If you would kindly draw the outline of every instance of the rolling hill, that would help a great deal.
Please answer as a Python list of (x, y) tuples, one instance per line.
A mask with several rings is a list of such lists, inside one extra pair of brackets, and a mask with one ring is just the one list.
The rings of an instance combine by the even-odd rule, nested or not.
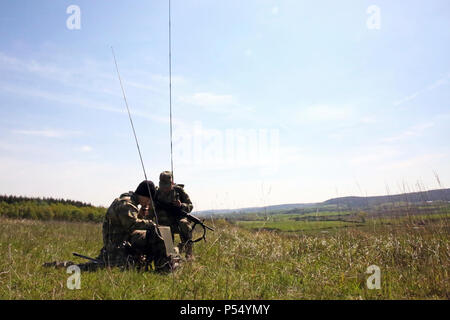
[(356, 196), (352, 196), (332, 198), (322, 202), (312, 203), (303, 203), (283, 204), (260, 207), (252, 207), (236, 209), (210, 210), (197, 211), (193, 214), (205, 215), (218, 214), (245, 213), (262, 212), (264, 211), (269, 212), (284, 211), (296, 209), (301, 209), (317, 207), (336, 206), (344, 206), (355, 209), (356, 208), (365, 208), (386, 203), (397, 203), (401, 202), (410, 203), (423, 203), (429, 201), (441, 201), (450, 202), (450, 188), (445, 189), (440, 189), (418, 192), (406, 193), (391, 195), (360, 197)]

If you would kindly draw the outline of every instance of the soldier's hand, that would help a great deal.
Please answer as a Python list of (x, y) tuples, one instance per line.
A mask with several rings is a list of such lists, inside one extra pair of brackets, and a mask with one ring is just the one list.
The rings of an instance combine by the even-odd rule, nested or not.
[(173, 203), (175, 206), (180, 207), (181, 207), (181, 201), (179, 200), (175, 200)]
[(148, 216), (149, 208), (150, 207), (141, 207), (139, 212), (139, 216), (144, 217)]

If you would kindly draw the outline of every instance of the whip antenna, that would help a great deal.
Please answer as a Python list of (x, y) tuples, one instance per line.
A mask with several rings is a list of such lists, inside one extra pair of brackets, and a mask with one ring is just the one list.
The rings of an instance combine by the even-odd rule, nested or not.
[(170, 145), (171, 159), (171, 163), (172, 181), (174, 181), (173, 162), (173, 150), (172, 139), (173, 141), (172, 134), (172, 69), (171, 60), (172, 62), (171, 55), (171, 0), (169, 0), (169, 98), (170, 120)]
[[(115, 64), (116, 69), (118, 76), (126, 107), (131, 125), (134, 136), (142, 167), (144, 175), (145, 180), (148, 181), (145, 168), (137, 137), (133, 122), (129, 108), (124, 89), (119, 71), (114, 51), (112, 45), (111, 48)], [(153, 200), (148, 182), (147, 184), (146, 182), (148, 190), (155, 218), (156, 225), (159, 225), (158, 220), (154, 206)]]

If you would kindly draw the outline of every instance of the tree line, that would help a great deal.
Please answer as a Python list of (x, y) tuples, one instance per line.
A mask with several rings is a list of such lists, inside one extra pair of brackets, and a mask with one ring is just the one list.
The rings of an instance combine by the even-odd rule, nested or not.
[(103, 219), (106, 212), (106, 208), (93, 206), (90, 204), (72, 200), (48, 198), (33, 198), (18, 196), (12, 196), (0, 195), (0, 217), (4, 217), (22, 219), (45, 220), (83, 221), (101, 222)]

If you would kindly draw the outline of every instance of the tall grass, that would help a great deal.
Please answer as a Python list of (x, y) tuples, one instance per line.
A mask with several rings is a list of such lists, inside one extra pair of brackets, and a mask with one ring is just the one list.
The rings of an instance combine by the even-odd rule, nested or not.
[[(43, 268), (41, 263), (54, 260), (75, 260), (70, 253), (75, 251), (92, 256), (96, 255), (101, 245), (101, 224), (91, 223), (0, 219), (0, 299), (449, 299), (449, 247), (447, 218), (435, 219), (415, 227), (406, 223), (369, 225), (362, 228), (344, 228), (328, 233), (318, 231), (310, 233), (279, 233), (262, 230), (256, 232), (220, 221), (214, 221), (216, 232), (209, 234), (209, 241), (196, 244), (194, 251), (197, 259), (191, 263), (186, 263), (173, 274), (163, 275), (151, 272), (125, 271), (110, 269), (81, 273), (81, 290), (70, 290), (65, 286), (68, 276), (64, 269)], [(372, 264), (381, 268), (381, 290), (369, 290), (366, 285), (366, 268)]]

